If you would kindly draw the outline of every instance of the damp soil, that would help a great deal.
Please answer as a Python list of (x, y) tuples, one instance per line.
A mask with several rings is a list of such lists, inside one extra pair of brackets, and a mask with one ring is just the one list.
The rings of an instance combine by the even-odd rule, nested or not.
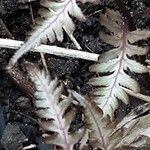
[[(20, 148), (31, 144), (35, 144), (38, 146), (33, 149), (41, 150), (54, 149), (53, 147), (47, 145), (42, 142), (42, 131), (38, 125), (36, 116), (34, 113), (34, 109), (32, 101), (32, 90), (28, 89), (27, 91), (25, 86), (22, 84), (16, 83), (11, 75), (6, 72), (6, 67), (11, 57), (15, 51), (10, 49), (0, 48), (0, 140), (1, 138), (0, 146), (0, 150), (12, 150), (14, 146), (16, 150)], [(34, 20), (38, 15), (37, 11), (40, 7), (38, 0), (33, 1), (29, 2), (26, 0), (0, 0), (0, 38), (9, 38), (19, 40), (25, 40), (29, 31), (31, 31), (31, 24), (33, 24)], [(99, 39), (99, 31), (106, 30), (99, 24), (99, 12), (103, 11), (107, 7), (111, 8), (115, 10), (118, 9), (115, 3), (108, 0), (102, 0), (101, 5), (97, 5), (85, 4), (81, 6), (82, 10), (88, 19), (84, 22), (80, 22), (73, 18), (76, 24), (76, 28), (74, 35), (77, 40), (80, 44), (83, 51), (91, 52), (100, 54), (108, 50), (112, 47)], [(87, 84), (88, 80), (95, 74), (89, 72), (88, 67), (94, 63), (92, 62), (78, 59), (70, 58), (64, 58), (56, 56), (50, 55), (45, 55), (46, 60), (49, 71), (54, 75), (56, 75), (64, 82), (66, 87), (78, 91), (84, 95), (88, 95), (93, 89), (93, 87)], [(140, 14), (146, 9), (150, 7), (150, 0), (124, 0), (124, 2), (129, 11), (137, 14), (134, 20), (134, 24), (139, 28), (143, 29), (150, 28), (150, 19), (149, 14), (145, 13)], [(30, 52), (22, 57), (19, 61), (17, 68), (22, 74), (26, 81), (24, 62), (29, 61), (37, 64), (40, 66), (42, 66), (40, 55)], [(127, 114), (127, 113), (138, 105), (142, 103), (142, 102), (130, 96), (131, 102), (126, 106), (120, 102), (120, 108), (115, 112), (117, 120), (118, 120)], [(141, 89), (143, 94), (149, 94), (150, 86), (150, 80), (148, 74), (140, 75), (132, 73), (131, 75), (140, 83)], [(76, 107), (77, 114), (75, 119), (72, 124), (72, 129), (75, 130), (83, 126), (85, 124), (82, 120), (82, 108)], [(64, 39), (62, 43), (57, 42), (53, 43), (58, 46), (70, 48), (76, 48), (64, 32)], [(9, 133), (6, 129), (9, 124), (9, 130), (13, 130), (16, 126), (16, 133), (19, 133), (9, 138), (8, 139)], [(139, 41), (139, 46), (143, 46), (150, 45), (150, 40)], [(146, 58), (141, 57), (137, 57), (138, 61), (142, 61)], [(12, 144), (16, 139), (15, 146), (10, 144), (9, 140), (13, 140)], [(17, 142), (18, 138), (21, 139), (21, 143)], [(7, 146), (9, 142), (10, 146)], [(145, 57), (149, 57), (148, 55)]]

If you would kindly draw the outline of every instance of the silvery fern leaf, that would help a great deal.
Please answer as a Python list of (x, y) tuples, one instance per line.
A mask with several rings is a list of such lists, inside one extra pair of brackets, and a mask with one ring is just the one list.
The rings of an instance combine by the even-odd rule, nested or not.
[(44, 130), (49, 132), (53, 132), (53, 134), (46, 134), (46, 133), (43, 135), (44, 139), (47, 144), (53, 144), (61, 147), (65, 150), (73, 150), (73, 146), (79, 141), (81, 137), (83, 132), (82, 129), (78, 131), (75, 133), (69, 133), (70, 124), (74, 118), (74, 113), (75, 115), (74, 109), (68, 109), (72, 101), (72, 99), (70, 96), (62, 98), (62, 94), (63, 86), (60, 82), (60, 85), (59, 82), (57, 78), (52, 79), (50, 75), (47, 74), (44, 70), (40, 70), (37, 66), (35, 66), (32, 64), (27, 64), (28, 71), (30, 75), (31, 79), (34, 83), (36, 88), (36, 91), (35, 96), (37, 99), (34, 104), (37, 109), (36, 113), (39, 118), (39, 124)]
[(142, 115), (150, 110), (150, 104), (148, 104), (142, 105), (136, 108), (136, 111), (133, 111), (129, 114), (118, 124), (115, 122), (111, 122), (110, 118), (103, 117), (103, 111), (92, 101), (88, 98), (86, 98), (74, 91), (71, 91), (72, 94), (80, 104), (80, 105), (84, 107), (84, 113), (85, 117), (86, 127), (88, 130), (89, 141), (90, 145), (92, 145), (93, 149), (110, 150), (118, 150), (122, 149), (124, 150), (128, 149), (145, 148), (149, 148), (150, 144), (150, 114), (143, 116)]
[(120, 14), (116, 10), (116, 12), (109, 9), (107, 9), (106, 14), (101, 14), (100, 20), (102, 25), (103, 25), (107, 28), (108, 28), (111, 33), (111, 35), (100, 33), (100, 37), (103, 41), (116, 47), (116, 48), (104, 53), (101, 55), (99, 63), (94, 65), (90, 67), (90, 71), (92, 72), (101, 73), (106, 73), (110, 75), (107, 75), (101, 76), (90, 79), (89, 84), (96, 86), (100, 86), (93, 92), (94, 98), (95, 96), (94, 100), (103, 111), (105, 116), (108, 115), (112, 117), (113, 117), (113, 113), (118, 106), (118, 98), (126, 104), (128, 103), (128, 96), (124, 90), (121, 88), (123, 87), (127, 88), (131, 90), (136, 93), (140, 91), (139, 84), (126, 73), (128, 69), (136, 73), (144, 73), (148, 72), (148, 69), (142, 64), (141, 64), (135, 60), (131, 59), (132, 56), (137, 55), (143, 55), (147, 53), (147, 49), (142, 47), (138, 47), (137, 45), (132, 45), (132, 42), (146, 38), (150, 36), (150, 31), (148, 30), (138, 30), (131, 32), (129, 32), (127, 27), (125, 23), (123, 22)]
[(76, 0), (62, 0), (58, 1), (48, 0), (41, 0), (40, 3), (43, 7), (43, 8), (39, 10), (39, 13), (41, 17), (36, 20), (36, 24), (34, 28), (34, 30), (31, 34), (31, 35), (27, 41), (14, 55), (11, 59), (9, 65), (9, 67), (12, 67), (17, 61), (20, 57), (31, 49), (41, 44), (41, 42), (45, 43), (47, 40), (48, 38), (51, 43), (55, 41), (57, 39), (58, 41), (62, 41), (63, 39), (63, 28), (67, 33), (72, 34), (75, 28), (74, 24), (70, 16), (72, 16), (77, 18), (80, 20), (84, 21), (85, 19), (85, 17), (80, 9), (77, 4)]

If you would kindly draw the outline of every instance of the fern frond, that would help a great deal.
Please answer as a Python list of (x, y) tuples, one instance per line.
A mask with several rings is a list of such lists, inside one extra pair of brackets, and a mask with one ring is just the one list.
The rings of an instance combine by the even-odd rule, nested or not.
[(121, 149), (125, 150), (140, 149), (149, 149), (150, 145), (150, 114), (148, 113), (147, 115), (143, 116), (141, 115), (145, 113), (145, 112), (149, 112), (150, 108), (150, 104), (146, 104), (142, 106), (139, 106), (136, 111), (137, 113), (139, 110), (140, 114), (138, 114), (133, 111), (128, 115), (118, 124), (109, 138), (110, 140), (111, 145), (112, 149), (114, 147), (115, 150), (119, 150)]
[(123, 149), (123, 150), (127, 148), (130, 149), (134, 149), (138, 147), (142, 148), (147, 146), (148, 148), (150, 143), (149, 141), (150, 139), (150, 131), (149, 133), (150, 127), (150, 114), (146, 115), (147, 116), (140, 117), (144, 113), (149, 111), (150, 109), (150, 104), (143, 105), (136, 108), (136, 112), (141, 112), (138, 114), (134, 112), (134, 111), (129, 114), (118, 124), (114, 122), (111, 122), (109, 118), (105, 118), (104, 119), (102, 110), (92, 101), (87, 98), (88, 99), (86, 99), (75, 91), (71, 91), (71, 92), (78, 102), (84, 107), (84, 111), (86, 126), (89, 132), (89, 141), (90, 145), (92, 145), (93, 149), (112, 150), (118, 150)]
[(31, 64), (27, 64), (27, 66), (31, 79), (34, 83), (36, 87), (37, 91), (36, 91), (35, 95), (37, 99), (35, 102), (35, 107), (38, 109), (36, 113), (37, 115), (40, 119), (39, 123), (42, 128), (46, 131), (53, 132), (53, 134), (46, 134), (46, 133), (43, 135), (44, 139), (47, 144), (53, 144), (61, 147), (65, 150), (72, 150), (74, 145), (75, 144), (79, 141), (82, 135), (82, 129), (75, 133), (69, 133), (70, 124), (74, 118), (74, 113), (75, 115), (74, 109), (71, 109), (67, 110), (69, 106), (73, 99), (69, 96), (65, 98), (61, 98), (63, 87), (64, 86), (60, 83), (59, 85), (59, 82), (57, 78), (52, 79), (44, 70), (41, 70), (37, 67)]
[(94, 144), (94, 148), (99, 148), (104, 149), (104, 150), (108, 148), (108, 138), (111, 132), (112, 134), (113, 130), (113, 125), (108, 118), (103, 118), (103, 113), (101, 109), (100, 109), (90, 100), (88, 98), (86, 99), (76, 92), (74, 91), (70, 91), (77, 100), (80, 104), (80, 105), (84, 107), (84, 113), (86, 118), (85, 119), (86, 124), (86, 128), (89, 129), (89, 137), (90, 143), (92, 143)]
[[(112, 117), (115, 110), (118, 106), (118, 99), (122, 100), (123, 102), (127, 104), (128, 102), (128, 97), (126, 93), (122, 88), (123, 87), (127, 88), (135, 92), (139, 92), (140, 89), (138, 83), (127, 74), (128, 69), (136, 73), (144, 73), (148, 72), (148, 69), (142, 64), (141, 64), (135, 60), (132, 60), (131, 57), (135, 55), (143, 55), (147, 53), (147, 49), (146, 48), (142, 48), (135, 45), (130, 44), (140, 39), (149, 37), (150, 33), (150, 31), (146, 30), (142, 31), (137, 30), (133, 32), (129, 32), (126, 26), (122, 20), (121, 16), (119, 12), (115, 12), (109, 9), (108, 9), (105, 16), (103, 13), (100, 20), (102, 25), (103, 25), (109, 29), (112, 35), (103, 34), (99, 37), (106, 43), (114, 45), (116, 48), (113, 49), (101, 55), (101, 57), (99, 63), (94, 65), (90, 67), (90, 71), (100, 73), (109, 73), (109, 75), (100, 76), (95, 78), (92, 78), (89, 82), (89, 84), (96, 86), (102, 86), (100, 87), (94, 91), (93, 95), (95, 96), (94, 100), (103, 111), (105, 116), (108, 115)], [(139, 34), (142, 33), (142, 35)]]
[(36, 24), (34, 28), (34, 30), (31, 34), (30, 38), (27, 41), (14, 55), (11, 59), (9, 65), (10, 67), (14, 65), (20, 57), (31, 49), (41, 44), (41, 42), (45, 43), (47, 40), (48, 38), (51, 43), (55, 41), (57, 39), (58, 41), (62, 41), (63, 39), (63, 28), (67, 33), (72, 34), (75, 28), (74, 24), (70, 16), (70, 15), (79, 19), (80, 20), (84, 21), (86, 19), (85, 18), (82, 12), (78, 6), (76, 2), (76, 0), (67, 0), (57, 1), (45, 0), (41, 0), (40, 3), (43, 7), (43, 8), (39, 10), (39, 14), (42, 16), (36, 20)]

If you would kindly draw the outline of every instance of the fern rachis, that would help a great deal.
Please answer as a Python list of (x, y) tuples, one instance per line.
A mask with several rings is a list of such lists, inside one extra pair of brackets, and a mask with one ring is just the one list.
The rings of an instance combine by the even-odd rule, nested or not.
[[(139, 40), (143, 38), (149, 37), (150, 33), (149, 31), (142, 31), (136, 30), (138, 31), (129, 32), (126, 26), (122, 20), (121, 17), (118, 12), (110, 11), (112, 10), (107, 10), (108, 16), (101, 15), (101, 23), (109, 29), (113, 34), (114, 35), (109, 35), (101, 33), (100, 34), (100, 38), (107, 43), (114, 45), (116, 48), (113, 49), (101, 55), (100, 59), (99, 64), (96, 64), (90, 67), (90, 71), (94, 72), (103, 73), (109, 73), (109, 75), (106, 75), (90, 79), (89, 83), (96, 86), (101, 86), (93, 92), (94, 98), (95, 96), (94, 100), (103, 111), (105, 116), (106, 115), (113, 116), (113, 114), (114, 110), (118, 107), (118, 103), (117, 98), (121, 100), (125, 103), (127, 104), (128, 102), (128, 97), (126, 93), (123, 89), (122, 87), (128, 88), (134, 92), (139, 92), (140, 89), (138, 83), (128, 75), (125, 71), (129, 70), (138, 73), (144, 73), (148, 72), (148, 69), (143, 65), (136, 61), (131, 59), (131, 56), (138, 55), (142, 55), (146, 54), (147, 50), (146, 48), (142, 48), (135, 45), (130, 44), (136, 41), (137, 38)], [(141, 34), (140, 33), (146, 33), (144, 34), (139, 35)]]

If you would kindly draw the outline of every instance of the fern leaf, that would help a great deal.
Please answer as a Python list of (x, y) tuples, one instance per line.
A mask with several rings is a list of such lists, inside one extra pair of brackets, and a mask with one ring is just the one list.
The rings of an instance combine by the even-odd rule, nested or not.
[[(113, 113), (118, 106), (118, 99), (122, 100), (123, 102), (127, 104), (128, 102), (128, 97), (126, 93), (122, 88), (123, 87), (127, 88), (135, 92), (139, 92), (140, 89), (138, 83), (128, 75), (126, 71), (128, 70), (132, 71), (136, 73), (144, 73), (148, 72), (148, 71), (147, 67), (134, 60), (131, 59), (131, 56), (138, 55), (143, 55), (147, 53), (147, 49), (146, 48), (142, 48), (135, 45), (132, 45), (131, 42), (135, 42), (135, 41), (140, 39), (149, 37), (150, 31), (140, 31), (138, 30), (133, 32), (129, 32), (126, 26), (122, 20), (121, 16), (119, 12), (115, 12), (109, 9), (107, 9), (106, 14), (102, 14), (100, 20), (102, 25), (109, 29), (112, 35), (102, 34), (101, 38), (104, 41), (117, 47), (101, 55), (100, 62), (97, 64), (93, 65), (90, 67), (90, 71), (100, 73), (109, 73), (109, 75), (106, 75), (97, 77), (90, 79), (89, 84), (96, 86), (101, 86), (104, 88), (99, 88), (92, 94), (95, 96), (94, 100), (103, 111), (104, 112), (104, 116), (108, 115), (112, 117), (113, 117)], [(140, 38), (140, 33), (142, 33), (142, 38)]]
[(86, 126), (89, 130), (89, 137), (90, 143), (94, 143), (94, 147), (103, 149), (107, 149), (108, 145), (108, 139), (110, 132), (111, 134), (113, 130), (114, 129), (109, 126), (111, 126), (111, 122), (110, 124), (109, 119), (103, 118), (103, 112), (91, 101), (87, 99), (86, 99), (76, 92), (74, 91), (70, 91), (80, 104), (82, 106), (85, 108), (84, 110)]
[(73, 109), (66, 111), (73, 99), (69, 96), (63, 99), (60, 99), (62, 94), (63, 87), (61, 83), (60, 82), (60, 86), (57, 78), (53, 79), (43, 70), (42, 71), (37, 67), (31, 64), (28, 64), (27, 67), (32, 80), (35, 84), (37, 90), (35, 94), (37, 98), (35, 102), (35, 107), (38, 109), (36, 113), (37, 115), (40, 119), (39, 123), (42, 128), (46, 131), (49, 131), (55, 133), (53, 134), (44, 134), (43, 136), (45, 140), (46, 143), (50, 144), (54, 144), (61, 147), (65, 150), (72, 150), (75, 143), (76, 144), (80, 139), (82, 134), (82, 130), (81, 130), (76, 133), (69, 133), (70, 124), (74, 118), (74, 114), (75, 114)]
[[(144, 105), (139, 106), (125, 117), (115, 128), (113, 132), (109, 138), (111, 145), (112, 143), (111, 147), (115, 147), (113, 149), (117, 150), (124, 149), (145, 149), (149, 148), (150, 144), (150, 132), (149, 134), (150, 128), (150, 116), (149, 112), (148, 114), (144, 116), (143, 114), (150, 111), (150, 104), (146, 104)], [(121, 134), (120, 139), (117, 140), (119, 141), (114, 140), (117, 136), (118, 138), (118, 130)], [(136, 112), (140, 112), (139, 114)]]
[(139, 112), (139, 114), (135, 113), (135, 111), (133, 111), (129, 114), (118, 124), (114, 123), (116, 122), (111, 122), (109, 118), (105, 118), (104, 119), (102, 110), (92, 101), (87, 98), (88, 99), (86, 99), (75, 91), (71, 91), (71, 92), (76, 99), (84, 108), (86, 127), (88, 129), (89, 133), (89, 139), (90, 145), (92, 145), (93, 149), (112, 150), (116, 150), (128, 148), (133, 149), (137, 148), (139, 145), (139, 148), (148, 147), (149, 147), (150, 141), (149, 143), (150, 137), (150, 132), (149, 134), (150, 126), (150, 114), (146, 115), (147, 116), (139, 117), (150, 110), (150, 104), (143, 105), (136, 108), (136, 112)]
[(41, 0), (40, 3), (44, 8), (39, 11), (40, 14), (42, 18), (38, 18), (36, 22), (37, 25), (33, 28), (35, 28), (33, 33), (32, 31), (30, 38), (27, 41), (14, 55), (11, 59), (9, 65), (10, 67), (14, 65), (20, 57), (31, 49), (41, 44), (41, 42), (44, 42), (44, 44), (47, 40), (48, 38), (51, 43), (55, 41), (57, 39), (58, 41), (62, 41), (63, 39), (63, 29), (65, 29), (67, 33), (68, 33), (72, 34), (75, 28), (74, 24), (71, 18), (70, 19), (70, 15), (79, 19), (80, 20), (84, 21), (86, 19), (85, 18), (82, 12), (78, 6), (76, 2), (76, 0), (65, 0), (57, 2), (55, 1), (45, 0)]

